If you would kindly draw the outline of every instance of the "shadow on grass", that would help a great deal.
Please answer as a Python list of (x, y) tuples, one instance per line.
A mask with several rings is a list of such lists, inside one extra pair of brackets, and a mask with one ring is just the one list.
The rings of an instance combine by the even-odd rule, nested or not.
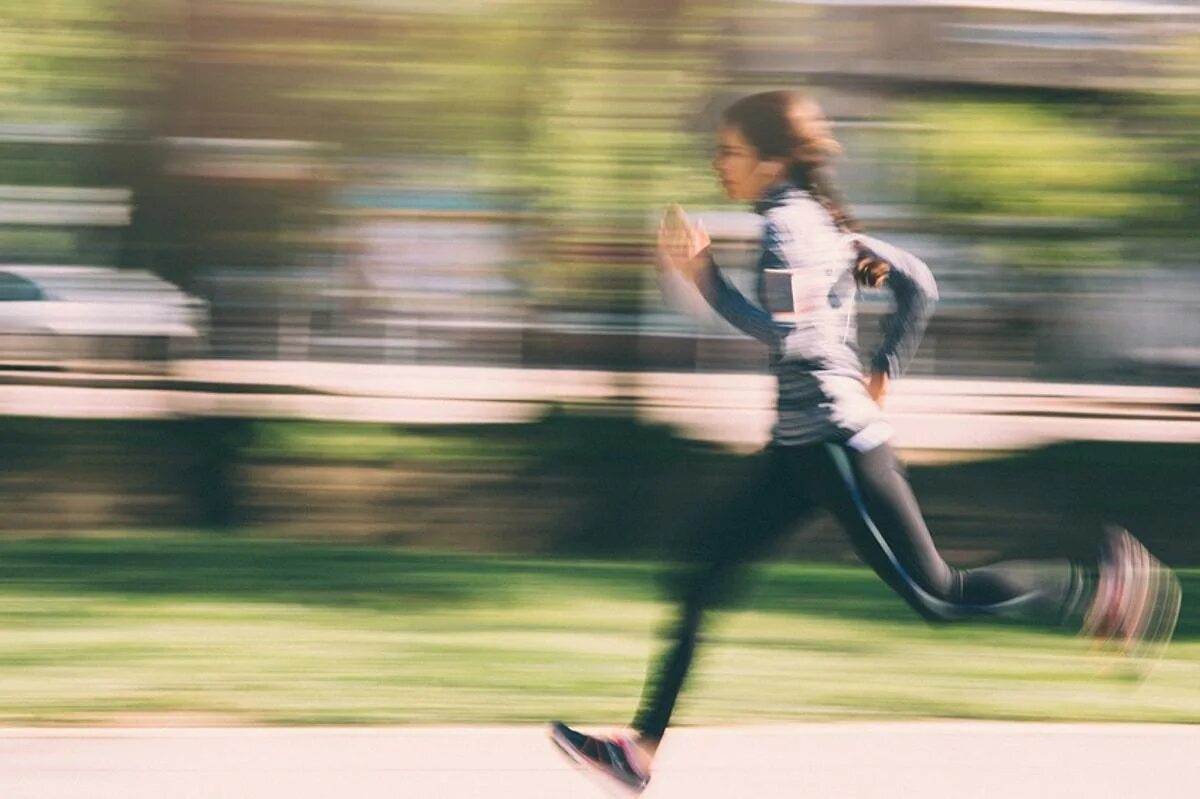
[(370, 545), (351, 546), (277, 540), (165, 535), (97, 539), (65, 538), (0, 542), (0, 590), (63, 595), (95, 594), (137, 597), (168, 597), (245, 602), (275, 602), (313, 606), (366, 607), (398, 612), (438, 605), (485, 603), (493, 605), (522, 601), (529, 592), (547, 589), (628, 596), (653, 596), (653, 585), (645, 567), (565, 562), (528, 562), (484, 556), (428, 554)]

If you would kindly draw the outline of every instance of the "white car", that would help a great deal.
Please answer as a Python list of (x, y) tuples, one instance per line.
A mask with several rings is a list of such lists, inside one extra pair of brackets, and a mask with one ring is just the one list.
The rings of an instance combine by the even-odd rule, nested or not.
[(0, 265), (0, 364), (30, 364), (62, 367), (109, 362), (162, 364), (171, 358), (200, 351), (207, 334), (208, 305), (147, 271), (78, 266)]

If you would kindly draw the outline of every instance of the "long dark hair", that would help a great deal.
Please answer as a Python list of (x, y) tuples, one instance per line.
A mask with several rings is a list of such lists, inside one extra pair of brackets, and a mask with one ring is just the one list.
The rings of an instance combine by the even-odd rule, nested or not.
[[(725, 110), (722, 121), (737, 128), (763, 160), (781, 160), (785, 162), (789, 181), (806, 191), (826, 209), (839, 229), (847, 233), (861, 232), (861, 227), (834, 186), (832, 162), (843, 151), (832, 135), (829, 122), (816, 102), (806, 95), (797, 91), (779, 90), (750, 95), (739, 100)], [(886, 279), (890, 267), (888, 263), (858, 241), (853, 240), (856, 253), (855, 278), (860, 285), (877, 287)]]

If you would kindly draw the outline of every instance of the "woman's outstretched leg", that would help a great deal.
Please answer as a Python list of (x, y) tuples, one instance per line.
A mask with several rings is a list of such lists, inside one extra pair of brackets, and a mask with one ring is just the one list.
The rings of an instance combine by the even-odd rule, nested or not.
[(649, 766), (667, 727), (694, 657), (706, 612), (726, 598), (741, 568), (789, 531), (816, 505), (789, 448), (772, 447), (758, 457), (749, 477), (734, 496), (704, 520), (683, 558), (682, 578), (675, 583), (680, 587), (680, 607), (666, 649), (649, 673), (638, 712), (632, 724), (635, 736), (594, 737), (586, 735), (557, 722), (552, 727), (552, 737), (569, 755), (632, 790), (641, 790), (649, 780)]

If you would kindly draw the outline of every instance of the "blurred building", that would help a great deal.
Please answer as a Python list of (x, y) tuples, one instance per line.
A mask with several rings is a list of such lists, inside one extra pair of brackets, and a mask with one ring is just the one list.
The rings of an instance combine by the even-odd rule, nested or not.
[(914, 86), (995, 86), (1102, 91), (1147, 90), (1162, 81), (1161, 46), (1165, 40), (1200, 24), (1200, 11), (1194, 5), (1153, 0), (797, 0), (791, 4), (811, 9), (811, 14), (785, 28), (775, 19), (755, 18), (738, 24), (746, 40), (755, 43), (739, 52), (735, 70), (759, 78), (804, 76), (816, 84), (869, 86), (886, 96), (888, 87), (910, 92)]

